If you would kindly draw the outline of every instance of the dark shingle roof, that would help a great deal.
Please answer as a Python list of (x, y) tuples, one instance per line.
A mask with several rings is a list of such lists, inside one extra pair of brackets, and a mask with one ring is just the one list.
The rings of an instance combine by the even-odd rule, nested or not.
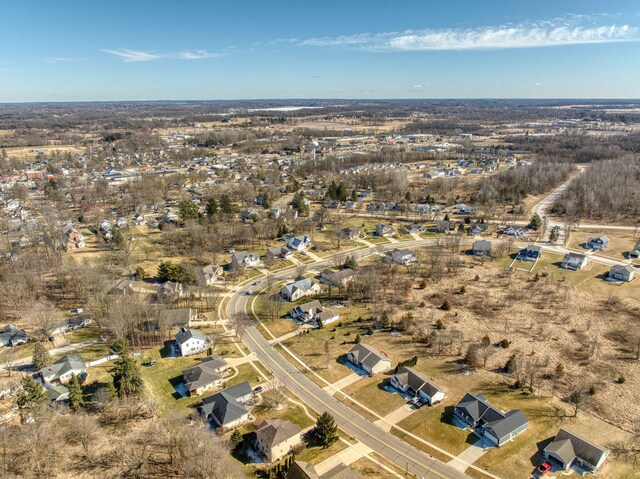
[(297, 434), (299, 435), (301, 431), (300, 427), (288, 421), (283, 421), (279, 419), (268, 419), (263, 421), (257, 426), (256, 433), (257, 437), (265, 444), (271, 447), (275, 446), (289, 439)]
[(467, 393), (455, 407), (463, 411), (476, 422), (480, 422), (484, 428), (490, 430), (496, 437), (501, 438), (506, 436), (528, 423), (526, 416), (519, 410), (513, 410), (506, 413), (503, 413), (489, 404), (485, 396), (481, 394), (475, 394)]
[(603, 455), (609, 455), (608, 450), (589, 441), (568, 430), (560, 429), (553, 442), (546, 447), (544, 451), (553, 453), (560, 457), (568, 466), (577, 457), (595, 466), (601, 459)]
[(203, 386), (213, 383), (221, 379), (221, 375), (216, 371), (227, 366), (227, 362), (216, 356), (209, 356), (211, 357), (204, 358), (200, 364), (186, 369), (182, 372), (186, 387), (188, 391), (192, 391)]
[(403, 366), (395, 376), (399, 378), (403, 384), (408, 384), (415, 392), (422, 391), (430, 397), (432, 397), (438, 392), (444, 392), (443, 390), (411, 368)]
[(248, 414), (247, 410), (237, 399), (251, 393), (251, 388), (248, 382), (244, 382), (240, 384), (203, 399), (203, 403), (200, 407), (201, 413), (210, 420), (214, 418), (219, 425), (224, 426)]

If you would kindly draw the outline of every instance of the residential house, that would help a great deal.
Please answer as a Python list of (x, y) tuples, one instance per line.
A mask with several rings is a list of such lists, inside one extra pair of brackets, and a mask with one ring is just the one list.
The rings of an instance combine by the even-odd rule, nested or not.
[(230, 266), (233, 270), (243, 269), (247, 267), (252, 267), (257, 265), (260, 263), (260, 259), (259, 255), (254, 253), (250, 253), (245, 251), (232, 254)]
[(267, 251), (267, 257), (270, 259), (287, 259), (293, 256), (294, 252), (286, 246), (279, 246), (277, 247), (269, 248)]
[(427, 379), (411, 368), (403, 366), (391, 377), (390, 382), (392, 386), (401, 391), (419, 399), (429, 405), (433, 405), (444, 400), (445, 395), (444, 391), (434, 383)]
[(485, 396), (481, 394), (475, 394), (467, 393), (458, 404), (454, 405), (454, 415), (476, 431), (474, 432), (480, 437), (487, 440), (491, 443), (499, 446), (504, 444), (528, 428), (528, 420), (520, 410), (512, 410), (504, 413), (489, 404)]
[(184, 292), (184, 287), (182, 283), (168, 281), (161, 284), (157, 289), (157, 297), (159, 301), (165, 302), (174, 301), (183, 296)]
[(487, 240), (478, 240), (473, 243), (472, 249), (472, 253), (474, 256), (487, 257), (491, 257), (491, 241)]
[(612, 280), (618, 281), (629, 282), (633, 280), (635, 272), (635, 268), (630, 265), (613, 265), (609, 271), (608, 278)]
[(267, 462), (276, 462), (288, 454), (298, 445), (302, 442), (301, 431), (300, 427), (288, 421), (283, 421), (279, 419), (266, 419), (257, 425), (256, 430), (256, 438), (255, 445), (257, 450), (266, 458)]
[(541, 256), (542, 250), (541, 246), (535, 245), (527, 245), (526, 247), (519, 251), (517, 259), (524, 261), (534, 262), (538, 260)]
[(411, 224), (409, 225), (404, 225), (402, 228), (403, 233), (408, 234), (418, 234), (423, 233), (425, 232), (425, 228), (421, 225), (417, 224)]
[(393, 230), (391, 226), (386, 224), (377, 224), (375, 230), (375, 235), (381, 237), (383, 237), (388, 236), (393, 234)]
[(63, 384), (68, 382), (73, 374), (78, 376), (86, 372), (87, 367), (83, 359), (80, 355), (66, 355), (59, 359), (51, 365), (44, 368), (40, 371), (42, 378), (46, 384), (50, 384), (55, 381), (57, 381)]
[(206, 350), (212, 342), (205, 334), (198, 330), (182, 327), (176, 336), (176, 342), (180, 350), (182, 356), (187, 356), (200, 353)]
[(133, 219), (133, 224), (137, 226), (141, 226), (145, 224), (146, 222), (146, 220), (144, 216), (138, 213), (138, 214), (135, 215)]
[(64, 239), (65, 246), (67, 251), (79, 248), (84, 248), (86, 245), (83, 235), (75, 228), (71, 228), (65, 232)]
[(640, 258), (640, 243), (636, 243), (633, 250), (628, 253), (628, 257), (631, 259), (636, 259)]
[(340, 235), (341, 233), (342, 237), (349, 240), (353, 240), (361, 237), (362, 236), (362, 231), (357, 227), (349, 227), (341, 230)]
[(578, 435), (568, 430), (560, 429), (552, 442), (543, 449), (543, 457), (551, 462), (562, 470), (566, 470), (574, 466), (578, 466), (579, 468), (588, 472), (595, 473), (601, 466), (609, 455), (609, 450), (597, 445)]
[(329, 286), (334, 287), (338, 287), (346, 285), (350, 281), (354, 279), (355, 273), (354, 269), (348, 268), (341, 269), (341, 270), (336, 272), (332, 270), (327, 268), (322, 271), (320, 275), (320, 282)]
[(201, 363), (195, 366), (183, 370), (182, 374), (186, 389), (190, 397), (199, 395), (210, 390), (222, 387), (223, 383), (223, 373), (227, 368), (227, 362), (223, 359), (217, 356), (210, 356), (203, 359)]
[(469, 232), (474, 235), (479, 235), (484, 233), (488, 230), (488, 226), (489, 225), (485, 224), (475, 223), (477, 224), (473, 224), (469, 229)]
[(362, 475), (358, 470), (350, 469), (343, 462), (320, 475), (316, 470), (314, 466), (302, 461), (294, 461), (287, 471), (287, 479), (363, 479)]
[(391, 367), (391, 359), (384, 354), (379, 352), (374, 348), (362, 343), (353, 345), (355, 346), (348, 352), (347, 357), (348, 361), (362, 369), (369, 374), (373, 375), (373, 374), (387, 370)]
[(49, 333), (50, 337), (56, 334), (66, 333), (82, 328), (86, 327), (92, 324), (94, 322), (90, 316), (82, 315), (78, 315), (76, 316), (70, 317), (62, 321), (59, 326), (53, 329)]
[(206, 418), (208, 422), (217, 427), (227, 428), (233, 428), (249, 420), (249, 412), (244, 405), (253, 395), (251, 385), (246, 381), (237, 385), (217, 393), (211, 396), (205, 397), (202, 404), (199, 408), (200, 413)]
[(435, 223), (435, 228), (438, 233), (449, 233), (447, 232), (455, 231), (455, 222), (453, 222), (445, 220), (437, 220)]
[(69, 389), (65, 386), (61, 384), (53, 384), (46, 390), (46, 394), (50, 401), (57, 402), (66, 402), (69, 398)]
[(4, 347), (15, 346), (28, 342), (28, 337), (24, 329), (18, 328), (15, 324), (11, 324), (3, 327), (0, 333), (0, 347)]
[(287, 243), (288, 248), (294, 251), (302, 251), (306, 250), (311, 243), (311, 238), (305, 234), (301, 236), (296, 236), (289, 239)]
[(406, 249), (401, 250), (397, 248), (387, 252), (383, 258), (384, 262), (393, 263), (405, 266), (409, 265), (417, 260), (416, 256), (410, 250)]
[(196, 272), (197, 284), (200, 286), (209, 286), (214, 284), (222, 278), (223, 274), (223, 267), (216, 265), (206, 265), (206, 266), (197, 268), (195, 271)]
[(594, 238), (589, 238), (585, 245), (587, 249), (596, 250), (603, 250), (609, 246), (610, 239), (606, 236), (601, 236)]
[(577, 271), (581, 269), (588, 264), (588, 257), (584, 255), (576, 253), (569, 253), (564, 256), (561, 267), (568, 270)]
[(525, 235), (525, 230), (521, 227), (507, 226), (507, 227), (501, 230), (500, 233), (505, 236), (513, 237), (517, 238), (522, 237)]
[(294, 302), (303, 297), (313, 295), (319, 293), (321, 289), (320, 286), (311, 279), (302, 277), (298, 277), (295, 281), (284, 286), (280, 292), (281, 296), (287, 301)]
[(321, 305), (320, 301), (316, 300), (299, 305), (292, 309), (289, 314), (293, 318), (306, 323), (321, 321), (322, 324), (327, 324), (335, 321), (339, 319), (339, 315), (337, 312), (328, 309)]

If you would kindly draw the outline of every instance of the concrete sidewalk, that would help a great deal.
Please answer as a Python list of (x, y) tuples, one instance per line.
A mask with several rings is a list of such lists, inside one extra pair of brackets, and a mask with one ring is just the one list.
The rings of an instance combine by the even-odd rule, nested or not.
[(483, 456), (490, 448), (483, 448), (483, 442), (480, 438), (478, 441), (466, 449), (456, 457), (447, 463), (464, 473), (467, 468)]
[(382, 418), (373, 422), (381, 428), (386, 431), (390, 431), (393, 426), (407, 417), (416, 410), (414, 407), (408, 404), (406, 404)]
[(349, 465), (373, 452), (371, 448), (360, 442), (358, 442), (326, 459), (317, 465), (315, 467), (317, 472), (321, 475), (341, 464)]
[(229, 367), (234, 367), (254, 361), (258, 360), (257, 355), (253, 352), (248, 355), (242, 357), (225, 359)]
[(334, 395), (337, 391), (342, 389), (358, 381), (363, 377), (355, 372), (339, 380), (330, 385), (323, 388), (327, 393)]

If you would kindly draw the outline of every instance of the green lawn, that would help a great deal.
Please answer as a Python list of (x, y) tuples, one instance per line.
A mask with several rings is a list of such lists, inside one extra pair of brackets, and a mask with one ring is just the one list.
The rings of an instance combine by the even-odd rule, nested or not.
[(70, 344), (82, 342), (96, 339), (101, 336), (101, 331), (96, 327), (93, 326), (89, 327), (81, 328), (69, 333), (67, 333), (64, 335), (66, 339)]
[(346, 395), (358, 401), (381, 416), (385, 416), (404, 405), (407, 401), (399, 395), (387, 391), (383, 389), (383, 385), (388, 376), (382, 374), (378, 374), (372, 378), (362, 378), (342, 390)]
[(349, 447), (342, 441), (337, 441), (328, 448), (316, 447), (308, 447), (300, 454), (295, 459), (313, 464), (317, 464), (339, 452)]

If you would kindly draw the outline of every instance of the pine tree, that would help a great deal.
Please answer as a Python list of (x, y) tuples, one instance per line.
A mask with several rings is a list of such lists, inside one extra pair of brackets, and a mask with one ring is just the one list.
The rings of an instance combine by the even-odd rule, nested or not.
[(325, 412), (317, 419), (316, 425), (314, 430), (314, 434), (319, 444), (325, 448), (331, 446), (334, 442), (338, 440), (337, 426), (333, 417), (329, 413)]
[(532, 217), (530, 221), (529, 227), (535, 231), (539, 230), (542, 225), (542, 220), (540, 216), (536, 213), (532, 216)]
[(71, 378), (68, 385), (69, 393), (69, 406), (72, 411), (78, 411), (84, 407), (85, 403), (82, 388), (78, 379), (76, 375), (72, 374)]
[(361, 342), (361, 338), (359, 333), (357, 334), (356, 335), (355, 340), (355, 344), (360, 344)]
[(124, 339), (120, 339), (113, 342), (110, 347), (111, 353), (120, 356), (115, 362), (114, 366), (110, 371), (113, 378), (113, 384), (115, 392), (118, 397), (134, 396), (138, 396), (142, 393), (144, 384), (138, 366), (135, 362), (129, 355), (129, 348), (127, 343)]
[(18, 393), (16, 401), (17, 406), (18, 406), (21, 423), (26, 423), (38, 406), (44, 402), (45, 398), (45, 393), (44, 388), (41, 383), (35, 380), (32, 376), (28, 375), (23, 378), (21, 382), (22, 390)]
[(231, 436), (229, 443), (230, 445), (231, 450), (233, 451), (237, 450), (240, 445), (241, 445), (243, 441), (243, 437), (239, 430), (235, 429)]
[(185, 199), (179, 202), (178, 206), (178, 210), (179, 216), (182, 222), (185, 222), (191, 220), (197, 220), (199, 217), (198, 207), (193, 201)]
[(233, 211), (231, 202), (229, 197), (225, 194), (222, 194), (220, 198), (220, 209), (223, 213), (228, 215), (232, 213)]
[(219, 208), (216, 199), (212, 197), (208, 199), (206, 206), (206, 212), (207, 216), (211, 217), (215, 215), (218, 211)]
[(37, 341), (34, 346), (33, 351), (32, 361), (37, 370), (41, 370), (43, 368), (50, 365), (52, 361), (48, 351), (45, 347), (43, 343)]

